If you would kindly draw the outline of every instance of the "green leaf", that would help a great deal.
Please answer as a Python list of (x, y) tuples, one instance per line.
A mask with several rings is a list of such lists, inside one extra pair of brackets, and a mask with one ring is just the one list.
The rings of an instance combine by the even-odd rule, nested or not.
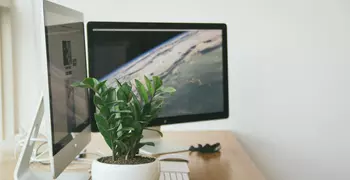
[(151, 104), (152, 108), (152, 109), (157, 108), (161, 108), (164, 102), (164, 99), (162, 98), (157, 98), (153, 100)]
[(140, 124), (148, 124), (150, 122), (146, 121), (139, 121)]
[(96, 86), (96, 90), (99, 91), (100, 89), (104, 89), (105, 86), (106, 88), (106, 84), (107, 80), (103, 81), (97, 84)]
[(128, 99), (126, 95), (123, 91), (122, 89), (121, 91), (120, 87), (117, 92), (117, 96), (119, 100), (124, 100), (122, 101), (128, 102)]
[(172, 87), (167, 87), (163, 88), (158, 89), (163, 92), (172, 94), (176, 92), (176, 89)]
[(110, 132), (111, 131), (117, 131), (117, 130), (119, 127), (121, 123), (119, 119), (112, 116), (111, 116), (108, 121), (110, 124), (114, 124), (114, 127), (108, 128), (110, 129), (106, 130)]
[(105, 106), (103, 106), (100, 110), (101, 116), (102, 114), (105, 118), (109, 118), (111, 114), (109, 107)]
[(164, 96), (163, 96), (159, 93), (157, 94), (153, 97), (152, 103), (157, 102), (164, 102), (165, 98)]
[(117, 130), (118, 127), (116, 126), (113, 127), (107, 130), (108, 131), (113, 131)]
[(148, 94), (144, 86), (139, 80), (135, 79), (136, 87), (137, 90), (141, 98), (144, 102), (144, 103), (148, 103)]
[(151, 120), (150, 117), (151, 119), (150, 113), (151, 115), (152, 106), (151, 108), (151, 103), (148, 103), (144, 105), (142, 112), (142, 120), (146, 120), (147, 121)]
[(82, 83), (88, 85), (89, 87), (90, 88), (94, 90), (97, 90), (95, 88), (99, 82), (97, 79), (93, 78), (87, 78), (83, 80)]
[(89, 86), (81, 82), (74, 82), (76, 83), (72, 83), (71, 86), (74, 87), (87, 88), (89, 88)]
[(152, 109), (151, 113), (152, 117), (150, 120), (150, 121), (154, 119), (155, 118), (157, 118), (159, 113), (161, 112), (162, 108), (161, 106), (160, 108), (156, 108)]
[(157, 76), (153, 76), (152, 79), (153, 77), (153, 86), (155, 90), (155, 91), (161, 87), (163, 83), (161, 79)]
[(154, 95), (155, 91), (152, 85), (150, 80), (145, 76), (144, 77), (148, 91), (148, 92), (152, 97)]
[(81, 84), (81, 82), (75, 82), (70, 85), (73, 87), (79, 87)]
[(116, 89), (112, 87), (109, 87), (107, 90), (101, 93), (101, 96), (104, 97), (110, 93), (111, 91), (115, 91)]
[[(116, 131), (116, 133), (118, 129), (120, 124), (121, 124), (120, 121), (116, 121), (116, 122), (114, 126), (114, 127), (109, 128), (107, 131)], [(113, 120), (111, 120), (108, 122), (113, 123)]]
[(139, 121), (133, 121), (132, 126), (136, 132), (137, 132), (141, 133), (142, 131), (142, 127)]
[(99, 96), (95, 95), (94, 94), (93, 101), (96, 106), (98, 105), (102, 105), (103, 103), (103, 101)]
[(121, 124), (121, 120), (118, 119), (115, 123), (115, 127), (119, 128), (119, 127)]
[(151, 103), (146, 103), (148, 104), (145, 104), (142, 111), (143, 115), (146, 115), (150, 114), (151, 110)]
[(108, 129), (108, 125), (106, 119), (101, 115), (97, 113), (94, 114), (94, 115), (96, 122), (98, 128), (101, 134), (104, 138), (108, 146), (112, 149), (112, 140), (110, 134), (107, 130)]
[(128, 138), (133, 137), (133, 134), (128, 134), (124, 135), (118, 139), (122, 141)]
[[(115, 110), (117, 111), (113, 111), (112, 110), (111, 115), (117, 115), (116, 117), (120, 119), (125, 120), (126, 118), (130, 118), (133, 119), (133, 116), (132, 116), (128, 114), (132, 114), (132, 111), (128, 110)], [(121, 114), (122, 113), (124, 114)]]
[(123, 115), (122, 118), (124, 120), (132, 120), (133, 118), (133, 116), (129, 115)]
[(116, 132), (130, 131), (133, 131), (135, 129), (132, 127), (125, 127), (120, 129)]
[(163, 133), (160, 131), (155, 129), (145, 128), (143, 129), (146, 130), (157, 132), (161, 137), (163, 137)]
[(131, 106), (133, 113), (132, 112), (134, 119), (134, 120), (139, 121), (140, 119), (141, 114), (141, 110), (140, 103), (134, 93), (132, 93), (133, 99), (131, 105)]
[(132, 86), (130, 84), (132, 83), (129, 83), (125, 82), (121, 87), (121, 88), (125, 95), (127, 99), (127, 102), (130, 102), (132, 98)]
[(94, 115), (95, 121), (101, 125), (101, 128), (105, 129), (104, 130), (108, 129), (108, 125), (105, 117), (98, 113), (95, 113)]
[(121, 119), (115, 115), (117, 114), (111, 114), (108, 119), (107, 122), (107, 123), (111, 125), (112, 123), (112, 125), (116, 123), (115, 122), (118, 120), (116, 119)]
[(107, 91), (109, 92), (105, 95), (107, 95), (106, 102), (106, 103), (115, 102), (116, 101), (116, 97), (117, 97), (115, 88), (111, 88), (114, 90)]
[(124, 113), (128, 113), (129, 114), (133, 112), (129, 110), (120, 110), (111, 112), (113, 114)]
[(110, 102), (104, 104), (107, 106), (114, 106), (122, 103), (126, 103), (124, 101), (120, 100), (117, 100), (115, 101)]
[(131, 86), (130, 86), (126, 83), (124, 83), (124, 84), (120, 86), (117, 92), (117, 96), (119, 100), (122, 100), (126, 102), (129, 102), (131, 98), (129, 97), (131, 92), (131, 88), (132, 90)]
[(122, 129), (124, 127), (123, 123), (121, 123), (117, 130), (117, 134), (116, 132), (117, 136), (114, 138), (118, 139), (122, 137), (124, 135), (126, 134), (121, 131), (118, 132), (118, 130)]
[(132, 89), (131, 84), (130, 86), (131, 83), (126, 82), (121, 85), (123, 86), (121, 86), (124, 91), (124, 92), (128, 94)]

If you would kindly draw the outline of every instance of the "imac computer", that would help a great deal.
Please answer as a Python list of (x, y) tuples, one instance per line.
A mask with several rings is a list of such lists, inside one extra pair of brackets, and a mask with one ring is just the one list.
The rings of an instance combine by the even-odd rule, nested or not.
[[(150, 126), (157, 128), (161, 125), (219, 119), (227, 118), (229, 114), (228, 91), (227, 41), (227, 29), (225, 24), (201, 23), (146, 23), (124, 22), (89, 22), (87, 26), (88, 41), (89, 71), (90, 76), (102, 80), (107, 80), (108, 86), (117, 86), (115, 79), (124, 82), (132, 81), (135, 79), (144, 80), (143, 76), (159, 76), (163, 81), (164, 85), (173, 87), (177, 90), (174, 95), (166, 99), (164, 107), (158, 118), (153, 121)], [(176, 145), (176, 142), (165, 142), (160, 140), (159, 136), (149, 135), (151, 132), (144, 132), (146, 139), (156, 141), (154, 146), (145, 146), (141, 149), (141, 153), (154, 154), (160, 154), (188, 150), (189, 147), (181, 147)], [(93, 119), (92, 124), (92, 131), (98, 131)], [(93, 103), (90, 103), (92, 112), (94, 111)]]
[[(83, 14), (79, 12), (56, 4), (45, 0), (42, 6), (42, 21), (41, 25), (45, 24), (42, 31), (45, 32), (45, 37), (46, 49), (43, 44), (43, 48), (47, 56), (47, 71), (48, 77), (44, 77), (47, 81), (47, 93), (43, 92), (43, 97), (38, 106), (37, 115), (30, 130), (25, 144), (16, 167), (15, 174), (15, 179), (25, 180), (42, 179), (78, 179), (89, 179), (88, 171), (73, 173), (63, 173), (66, 167), (80, 154), (90, 141), (91, 137), (91, 130), (89, 116), (88, 91), (83, 89), (72, 88), (71, 84), (87, 77), (87, 69), (84, 28)], [(42, 172), (37, 170), (33, 170), (30, 166), (30, 162), (35, 144), (33, 139), (38, 133), (44, 112), (48, 112), (50, 117), (50, 129), (47, 141), (50, 154), (49, 156), (51, 171)], [(48, 101), (48, 105), (44, 104)]]

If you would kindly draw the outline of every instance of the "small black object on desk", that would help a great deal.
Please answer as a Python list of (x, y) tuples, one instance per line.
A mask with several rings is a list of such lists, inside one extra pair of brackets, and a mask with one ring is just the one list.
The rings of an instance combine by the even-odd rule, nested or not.
[(207, 144), (203, 146), (204, 145), (198, 144), (198, 147), (191, 146), (189, 149), (191, 152), (197, 151), (203, 153), (215, 153), (220, 151), (221, 147), (220, 143), (216, 143), (212, 145)]

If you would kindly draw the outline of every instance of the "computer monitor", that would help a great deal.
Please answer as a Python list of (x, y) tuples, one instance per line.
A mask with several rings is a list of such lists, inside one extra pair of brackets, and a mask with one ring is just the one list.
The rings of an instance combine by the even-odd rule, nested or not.
[(51, 163), (54, 178), (58, 177), (64, 170), (82, 151), (90, 141), (91, 137), (91, 131), (89, 115), (88, 94), (87, 89), (73, 88), (71, 84), (87, 77), (87, 68), (84, 29), (84, 23), (83, 14), (77, 11), (44, 0), (44, 13), (46, 42), (47, 64), (49, 89), (51, 128), (50, 144), (52, 149), (53, 160)]
[[(87, 26), (88, 36), (89, 75), (100, 80), (107, 80), (108, 85), (117, 87), (115, 79), (125, 82), (137, 79), (143, 80), (143, 76), (160, 76), (165, 86), (171, 86), (177, 89), (176, 93), (165, 101), (164, 108), (157, 119), (151, 122), (150, 126), (179, 123), (210, 120), (227, 118), (229, 114), (228, 91), (227, 41), (227, 29), (225, 24), (203, 23), (146, 23), (124, 22), (89, 22)], [(93, 131), (98, 131), (94, 122), (92, 122)], [(92, 102), (92, 110), (95, 109)]]
[[(163, 85), (173, 87), (177, 90), (174, 95), (166, 99), (164, 107), (158, 118), (151, 122), (150, 126), (154, 126), (159, 130), (159, 125), (210, 120), (227, 118), (229, 114), (228, 91), (227, 41), (227, 29), (225, 24), (201, 23), (146, 23), (124, 22), (89, 22), (87, 26), (88, 36), (89, 71), (90, 76), (102, 80), (106, 80), (109, 86), (117, 86), (115, 78), (122, 82), (129, 82), (135, 79), (144, 80), (143, 76), (159, 76), (163, 81)], [(173, 142), (168, 142), (160, 141), (159, 137), (149, 132), (144, 132), (144, 141), (151, 141), (155, 142), (155, 147), (145, 146), (140, 150), (141, 153), (152, 154), (161, 154), (188, 150), (188, 147), (182, 147)], [(91, 102), (91, 119), (94, 112), (95, 108)], [(95, 122), (92, 122), (93, 131), (97, 131)]]
[[(45, 0), (43, 1), (35, 1), (33, 7), (36, 7), (33, 11), (39, 13), (41, 16), (36, 17), (35, 25), (41, 25), (43, 29), (38, 29), (36, 38), (42, 45), (37, 52), (46, 52), (47, 66), (47, 85), (43, 92), (32, 127), (29, 128), (28, 135), (24, 146), (22, 150), (14, 172), (14, 179), (21, 180), (73, 179), (89, 179), (89, 174), (87, 170), (84, 172), (68, 172), (62, 173), (65, 169), (82, 151), (90, 141), (91, 137), (91, 130), (89, 117), (88, 92), (83, 89), (75, 89), (71, 88), (71, 83), (78, 81), (87, 77), (87, 71), (86, 58), (83, 14), (72, 9)], [(34, 139), (38, 135), (39, 129), (45, 112), (49, 112), (50, 116), (50, 129), (47, 142), (49, 147), (51, 171), (41, 171), (34, 168), (30, 168), (30, 162), (36, 144)], [(38, 58), (42, 55), (38, 53)]]

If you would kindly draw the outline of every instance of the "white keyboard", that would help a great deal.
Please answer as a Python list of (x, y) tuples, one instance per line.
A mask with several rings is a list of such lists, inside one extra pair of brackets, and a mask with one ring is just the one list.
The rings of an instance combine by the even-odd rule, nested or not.
[(189, 180), (189, 170), (188, 163), (186, 162), (167, 161), (166, 161), (160, 161), (160, 171), (161, 171), (159, 180)]
[(159, 180), (189, 180), (189, 178), (188, 173), (176, 172), (162, 172), (161, 171)]

